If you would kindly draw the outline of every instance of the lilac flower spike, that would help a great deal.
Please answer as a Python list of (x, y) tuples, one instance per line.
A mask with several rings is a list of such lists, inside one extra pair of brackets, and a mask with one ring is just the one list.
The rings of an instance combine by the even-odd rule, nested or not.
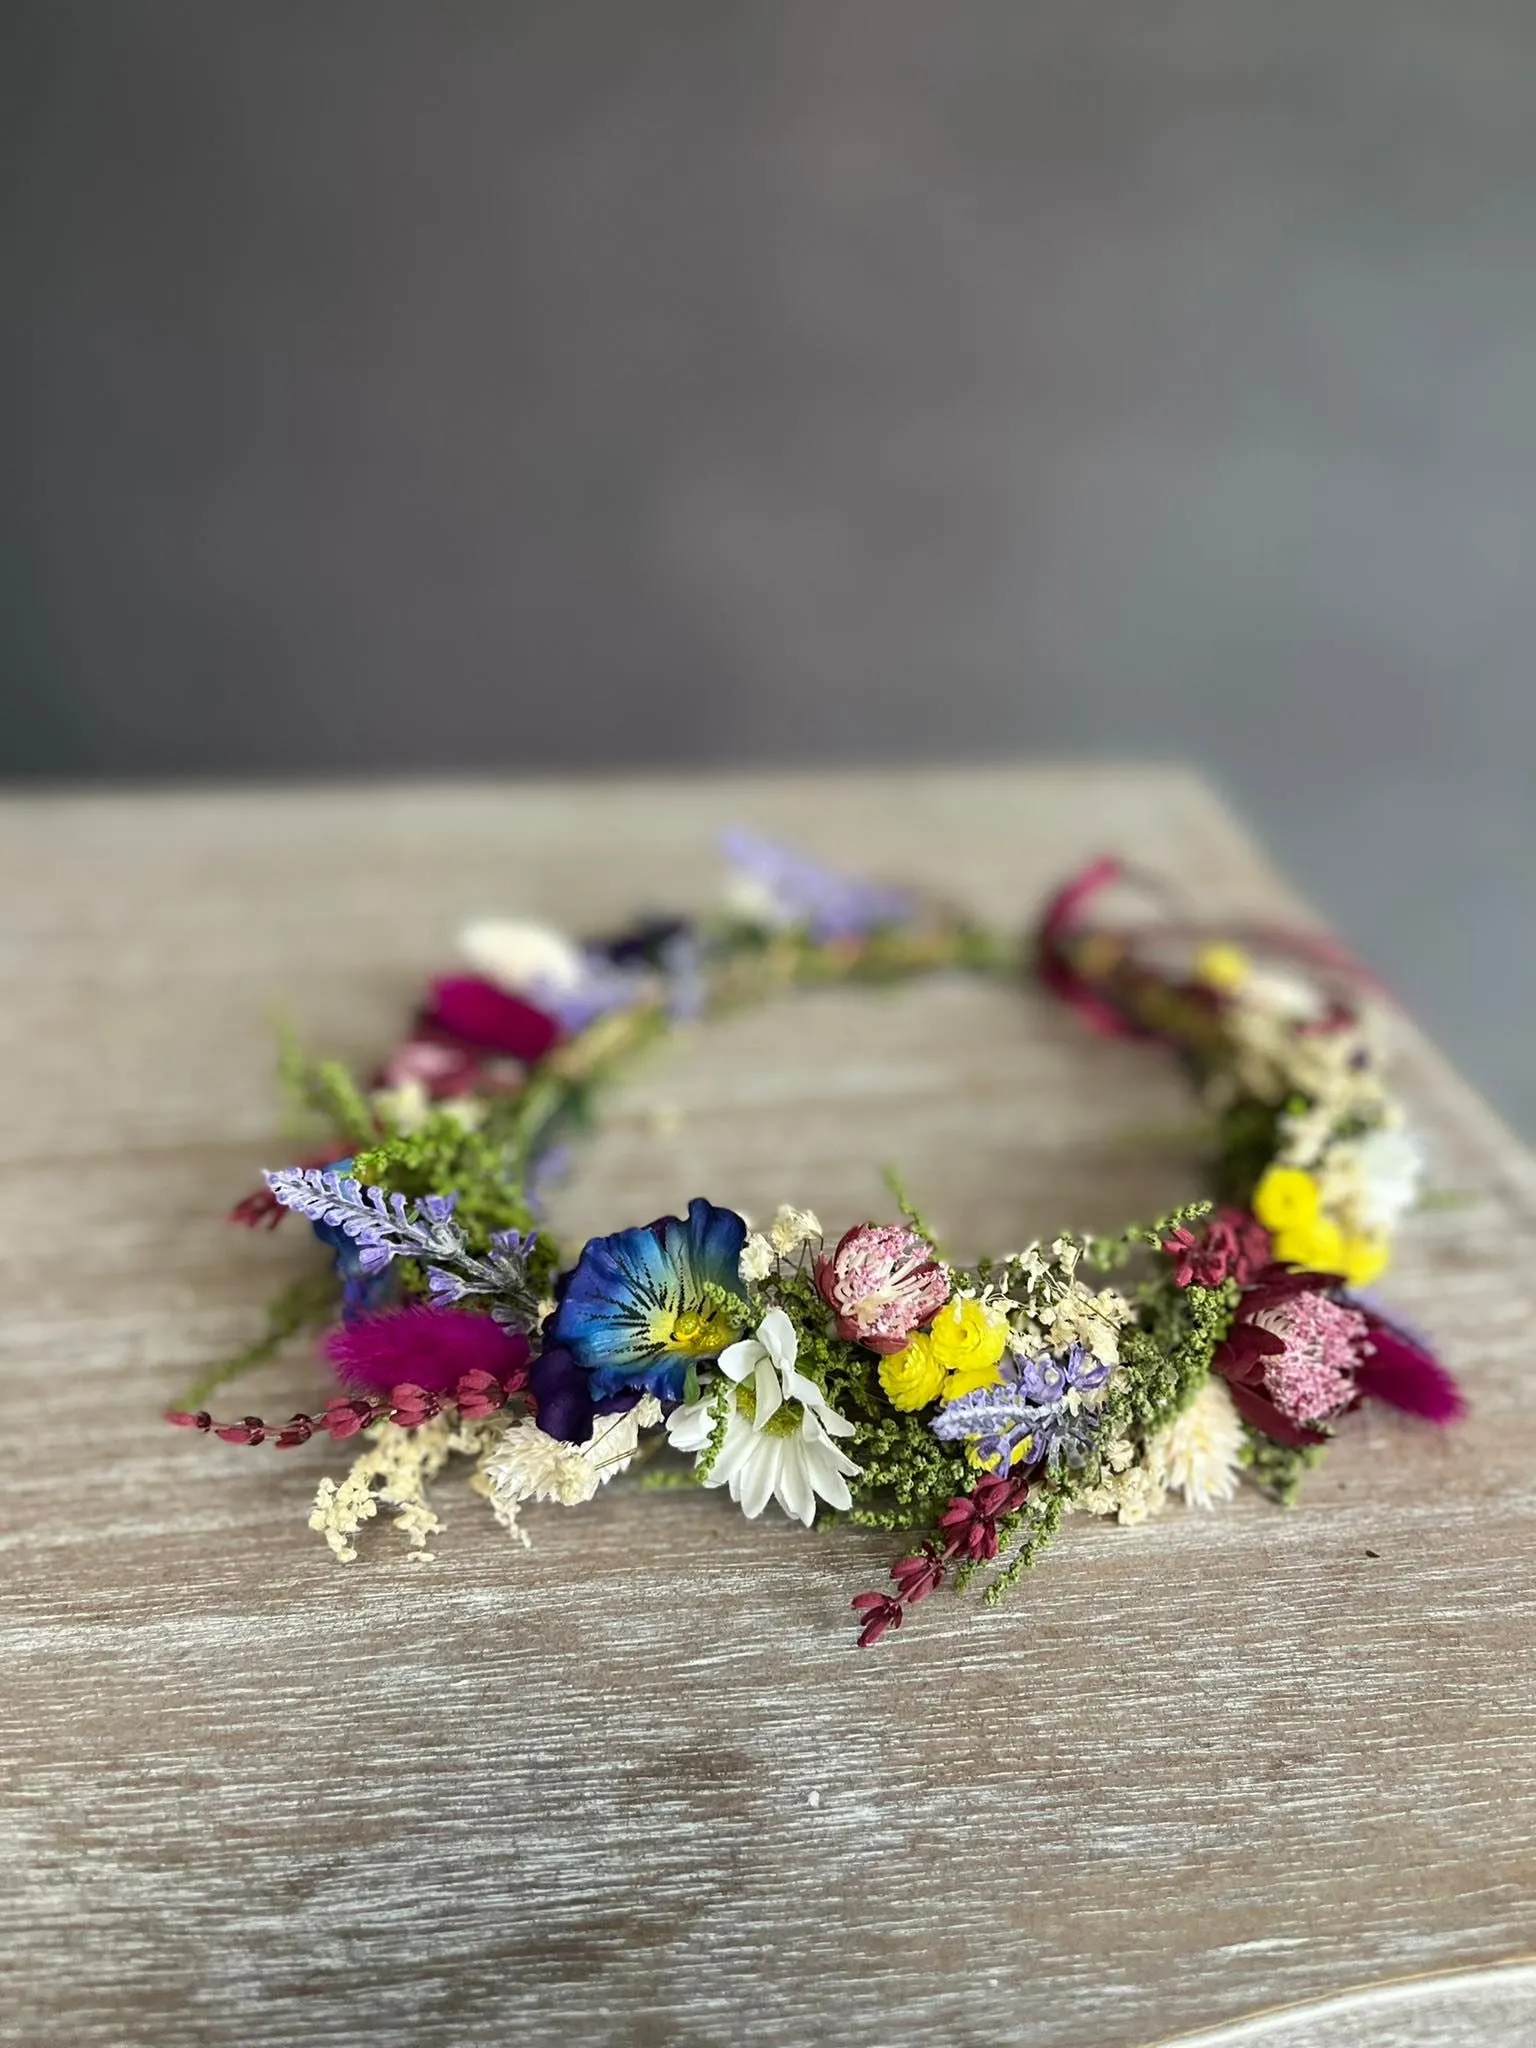
[(359, 1247), (359, 1262), (366, 1272), (379, 1272), (397, 1256), (452, 1258), (465, 1248), (463, 1232), (451, 1221), (455, 1197), (430, 1195), (418, 1203), (377, 1186), (364, 1186), (353, 1177), (330, 1168), (291, 1168), (266, 1172), (265, 1181), (278, 1202), (316, 1224), (340, 1230)]
[(1109, 1367), (1076, 1343), (1063, 1358), (1046, 1357), (1025, 1361), (1005, 1360), (999, 1370), (999, 1382), (942, 1404), (929, 1425), (941, 1441), (973, 1442), (984, 1461), (1006, 1474), (1022, 1449), (1021, 1465), (1079, 1463), (1097, 1429), (1097, 1413), (1090, 1409), (1073, 1409), (1066, 1406), (1068, 1393), (1097, 1391), (1109, 1377)]
[(859, 878), (842, 875), (742, 828), (734, 828), (721, 835), (722, 851), (743, 878), (758, 888), (778, 923), (807, 926), (813, 937), (824, 942), (864, 937), (879, 927), (901, 924), (912, 916), (913, 900), (906, 892)]
[(493, 1317), (507, 1328), (529, 1329), (537, 1316), (537, 1300), (526, 1271), (536, 1238), (509, 1229), (490, 1238), (488, 1257), (473, 1253), (462, 1228), (453, 1220), (455, 1195), (427, 1195), (418, 1201), (368, 1185), (334, 1168), (292, 1168), (266, 1172), (265, 1178), (274, 1198), (318, 1227), (342, 1234), (358, 1247), (358, 1262), (365, 1273), (378, 1274), (397, 1257), (413, 1257), (425, 1263), (432, 1302), (446, 1307), (473, 1295), (488, 1296)]

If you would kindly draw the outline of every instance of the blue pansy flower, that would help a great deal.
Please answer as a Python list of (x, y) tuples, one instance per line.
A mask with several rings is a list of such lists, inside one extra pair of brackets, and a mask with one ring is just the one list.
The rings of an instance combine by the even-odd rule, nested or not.
[(689, 1365), (713, 1358), (739, 1335), (739, 1324), (718, 1309), (705, 1290), (712, 1285), (740, 1296), (739, 1263), (747, 1232), (742, 1216), (697, 1197), (690, 1203), (686, 1221), (672, 1217), (589, 1241), (560, 1288), (558, 1304), (546, 1327), (546, 1348), (564, 1347), (586, 1374), (591, 1396), (597, 1403), (629, 1387), (649, 1392), (665, 1403), (681, 1400)]

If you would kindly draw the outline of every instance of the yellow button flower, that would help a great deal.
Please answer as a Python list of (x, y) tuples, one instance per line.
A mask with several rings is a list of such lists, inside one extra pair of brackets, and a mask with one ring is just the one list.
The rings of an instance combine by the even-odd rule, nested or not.
[(946, 1374), (943, 1392), (948, 1401), (993, 1383), (1007, 1344), (1007, 1323), (1004, 1315), (973, 1298), (956, 1296), (937, 1314), (928, 1337), (933, 1357)]
[(1276, 1232), (1273, 1249), (1276, 1258), (1280, 1263), (1343, 1276), (1344, 1272), (1345, 1241), (1337, 1225), (1326, 1218), (1317, 1217)]
[(1368, 1286), (1382, 1274), (1390, 1260), (1390, 1245), (1386, 1237), (1345, 1236), (1343, 1241), (1341, 1273), (1352, 1286)]
[(1313, 1176), (1299, 1169), (1271, 1165), (1260, 1179), (1253, 1197), (1253, 1212), (1266, 1228), (1278, 1234), (1309, 1226), (1318, 1220), (1320, 1207), (1320, 1190)]
[(879, 1367), (879, 1377), (887, 1397), (895, 1408), (908, 1411), (917, 1410), (936, 1400), (945, 1383), (945, 1369), (935, 1357), (929, 1336), (919, 1332), (899, 1351), (882, 1357)]

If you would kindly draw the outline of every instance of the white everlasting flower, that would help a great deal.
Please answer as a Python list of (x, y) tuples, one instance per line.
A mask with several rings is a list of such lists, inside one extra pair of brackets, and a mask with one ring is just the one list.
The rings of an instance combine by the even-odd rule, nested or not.
[(583, 1444), (574, 1445), (548, 1435), (529, 1419), (511, 1424), (479, 1466), (484, 1488), (497, 1517), (508, 1529), (523, 1537), (517, 1519), (521, 1504), (529, 1499), (575, 1505), (592, 1499), (599, 1487), (627, 1467), (636, 1452), (641, 1431), (660, 1423), (662, 1410), (649, 1394), (625, 1413), (595, 1417), (592, 1433)]
[(1207, 1510), (1232, 1497), (1237, 1491), (1240, 1456), (1244, 1443), (1243, 1426), (1226, 1387), (1219, 1378), (1209, 1378), (1185, 1409), (1152, 1438), (1147, 1445), (1146, 1469), (1156, 1485), (1181, 1493), (1187, 1504)]
[(799, 1210), (786, 1203), (778, 1208), (769, 1234), (773, 1249), (780, 1257), (788, 1257), (805, 1244), (821, 1241), (823, 1234), (818, 1217), (811, 1210)]
[(1418, 1200), (1425, 1164), (1424, 1152), (1418, 1141), (1405, 1129), (1384, 1126), (1332, 1146), (1325, 1155), (1319, 1177), (1324, 1209), (1338, 1216), (1348, 1230), (1375, 1237), (1389, 1236)]
[(588, 965), (579, 947), (557, 930), (534, 922), (514, 920), (484, 920), (471, 924), (460, 934), (459, 949), (464, 958), (481, 976), (514, 995), (540, 991), (569, 994), (579, 988), (588, 976)]
[(773, 1245), (760, 1233), (754, 1232), (748, 1235), (739, 1258), (738, 1269), (740, 1279), (747, 1284), (759, 1282), (766, 1278), (776, 1265), (776, 1256)]
[(725, 1485), (748, 1518), (756, 1518), (773, 1498), (788, 1516), (810, 1526), (819, 1499), (840, 1510), (852, 1505), (847, 1480), (861, 1471), (837, 1446), (833, 1439), (853, 1435), (853, 1425), (832, 1410), (820, 1389), (796, 1368), (798, 1338), (785, 1311), (774, 1307), (764, 1316), (756, 1336), (731, 1345), (719, 1356), (718, 1369), (727, 1385), (711, 1389), (698, 1401), (677, 1406), (666, 1420), (669, 1439), (675, 1449), (704, 1454), (715, 1432), (719, 1401), (728, 1403), (724, 1441), (703, 1484), (712, 1487)]

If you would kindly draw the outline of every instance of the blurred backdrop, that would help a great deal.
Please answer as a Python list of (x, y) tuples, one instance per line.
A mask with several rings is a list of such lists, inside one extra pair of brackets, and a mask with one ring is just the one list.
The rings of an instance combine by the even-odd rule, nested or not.
[(549, 0), (11, 0), (0, 16), (4, 281), (0, 769), (13, 781), (987, 758), (1090, 753), (1203, 761), (1296, 874), (1511, 1115), (1535, 1131), (1536, 855), (1536, 11), (1520, 0)]

